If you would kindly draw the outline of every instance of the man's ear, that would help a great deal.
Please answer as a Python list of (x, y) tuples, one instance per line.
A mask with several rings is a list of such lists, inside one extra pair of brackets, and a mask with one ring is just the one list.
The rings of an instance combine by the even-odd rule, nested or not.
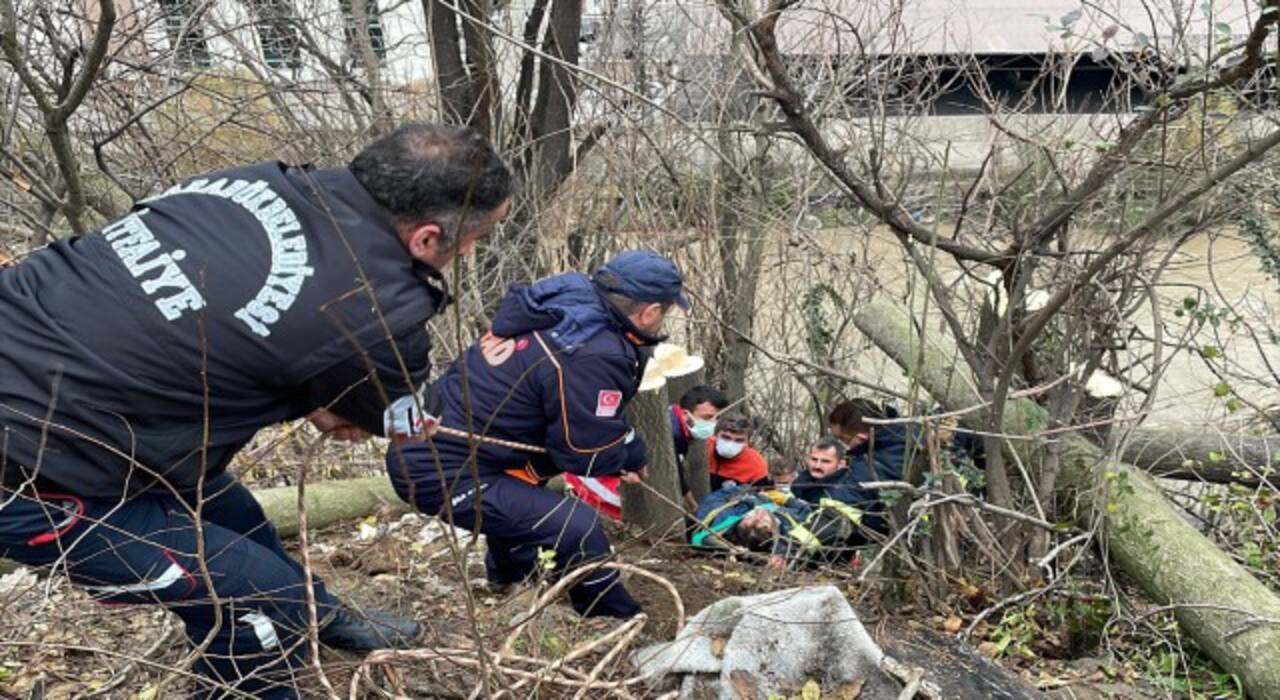
[(657, 318), (661, 316), (662, 310), (662, 304), (658, 303), (650, 303), (643, 307), (640, 316), (642, 323), (646, 325), (650, 324)]
[(417, 259), (429, 256), (436, 250), (436, 243), (442, 232), (440, 226), (432, 221), (422, 224), (416, 225), (409, 230), (405, 236), (405, 244), (411, 256)]

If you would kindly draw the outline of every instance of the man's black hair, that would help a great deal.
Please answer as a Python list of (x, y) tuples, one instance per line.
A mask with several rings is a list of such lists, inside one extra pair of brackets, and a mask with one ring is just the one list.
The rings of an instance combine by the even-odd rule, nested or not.
[(753, 426), (751, 421), (743, 414), (734, 413), (727, 416), (723, 416), (718, 419), (716, 429), (717, 433), (726, 432), (744, 434), (750, 436), (753, 431)]
[(810, 451), (815, 450), (824, 451), (833, 450), (838, 461), (846, 458), (847, 449), (844, 443), (832, 436), (823, 436), (810, 445)]
[(440, 215), (468, 209), (484, 212), (493, 211), (512, 195), (512, 176), (506, 165), (485, 139), (477, 132), (468, 128), (416, 122), (409, 122), (367, 145), (350, 163), (349, 169), (370, 195), (399, 220), (418, 222)]
[[(747, 527), (744, 519), (738, 521), (724, 536), (729, 542), (748, 549), (757, 551), (767, 549), (775, 536), (774, 528), (754, 527)], [(776, 517), (771, 512), (770, 516), (776, 524)]]
[(828, 415), (828, 424), (848, 431), (855, 434), (870, 432), (875, 426), (866, 422), (865, 418), (882, 419), (888, 416), (884, 406), (870, 400), (861, 398), (857, 398), (840, 403), (833, 408)]
[(686, 411), (691, 411), (696, 407), (704, 403), (711, 403), (718, 411), (726, 408), (729, 404), (727, 397), (718, 389), (709, 385), (696, 385), (687, 390), (679, 399), (678, 405)]

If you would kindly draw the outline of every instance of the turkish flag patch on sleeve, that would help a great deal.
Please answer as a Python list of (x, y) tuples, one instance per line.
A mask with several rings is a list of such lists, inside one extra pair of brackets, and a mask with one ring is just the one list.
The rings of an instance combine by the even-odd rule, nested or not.
[(594, 414), (598, 417), (615, 417), (622, 402), (622, 392), (617, 390), (602, 390), (598, 392), (597, 406)]

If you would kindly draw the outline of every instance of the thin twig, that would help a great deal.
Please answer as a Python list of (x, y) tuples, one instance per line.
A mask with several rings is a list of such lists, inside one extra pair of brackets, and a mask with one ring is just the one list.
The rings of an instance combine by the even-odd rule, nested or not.
[(917, 667), (910, 667), (891, 656), (886, 655), (881, 658), (880, 667), (882, 671), (904, 683), (909, 688), (914, 684), (911, 697), (918, 694), (933, 700), (941, 700), (942, 696), (940, 688), (931, 682), (924, 679), (924, 670)]
[(311, 653), (311, 660), (320, 681), (332, 700), (338, 700), (339, 696), (326, 674), (321, 662), (319, 636), (319, 625), (313, 575), (309, 552), (307, 526), (307, 510), (305, 500), (305, 487), (308, 467), (312, 461), (319, 446), (323, 444), (325, 438), (322, 436), (312, 442), (299, 469), (297, 489), (298, 496), (297, 500), (299, 521), (299, 543), (304, 575), (306, 600), (309, 618), (308, 622), (307, 635)]
[[(640, 614), (625, 623), (622, 628), (626, 630), (625, 636), (616, 643), (600, 660), (593, 668), (585, 683), (594, 683), (609, 664), (626, 649), (639, 633), (647, 620), (647, 615)], [(585, 685), (574, 695), (573, 700), (583, 700), (589, 687)]]

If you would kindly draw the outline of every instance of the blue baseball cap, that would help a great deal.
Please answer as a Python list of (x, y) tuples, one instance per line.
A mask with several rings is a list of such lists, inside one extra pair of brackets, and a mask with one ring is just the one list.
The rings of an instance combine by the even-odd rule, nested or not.
[(629, 250), (620, 253), (597, 270), (593, 279), (601, 288), (636, 300), (661, 303), (672, 302), (687, 310), (691, 304), (682, 292), (682, 277), (672, 260), (651, 251)]

